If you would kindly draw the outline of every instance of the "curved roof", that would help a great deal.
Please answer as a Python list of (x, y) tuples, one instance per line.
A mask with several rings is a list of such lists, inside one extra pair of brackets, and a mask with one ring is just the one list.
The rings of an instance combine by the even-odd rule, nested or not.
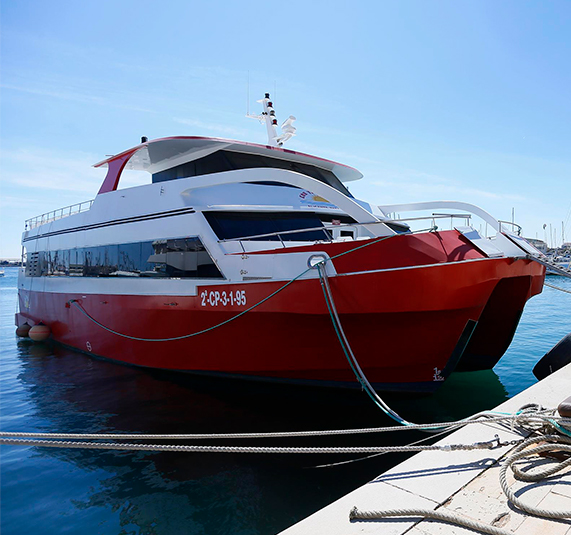
[(283, 148), (224, 139), (192, 136), (178, 136), (151, 140), (95, 164), (94, 167), (108, 166), (108, 173), (99, 193), (116, 190), (123, 169), (144, 170), (152, 174), (204, 157), (219, 150), (223, 150), (254, 154), (312, 165), (321, 168), (331, 171), (342, 183), (360, 179), (363, 175), (357, 170), (344, 164)]

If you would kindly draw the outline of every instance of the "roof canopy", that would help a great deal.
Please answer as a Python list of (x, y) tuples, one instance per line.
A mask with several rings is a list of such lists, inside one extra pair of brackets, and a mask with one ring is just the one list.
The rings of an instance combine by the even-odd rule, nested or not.
[(276, 147), (216, 138), (196, 137), (185, 137), (181, 136), (157, 139), (143, 143), (126, 151), (95, 164), (94, 167), (108, 167), (108, 172), (99, 193), (103, 193), (117, 189), (122, 169), (144, 170), (152, 174), (204, 157), (219, 150), (225, 150), (260, 155), (307, 164), (331, 171), (340, 181), (345, 182), (357, 180), (363, 176), (359, 171), (343, 164), (286, 149)]

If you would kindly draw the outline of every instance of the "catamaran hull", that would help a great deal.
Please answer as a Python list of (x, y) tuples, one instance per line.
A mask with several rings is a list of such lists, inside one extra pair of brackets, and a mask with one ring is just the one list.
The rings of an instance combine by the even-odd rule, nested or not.
[[(288, 382), (356, 387), (356, 381), (334, 329), (319, 279), (297, 280), (260, 305), (236, 318), (241, 313), (283, 287), (288, 281), (257, 281), (199, 286), (196, 295), (125, 295), (120, 293), (119, 280), (97, 279), (91, 285), (89, 293), (49, 291), (20, 287), (20, 312), (15, 319), (17, 324), (43, 322), (50, 327), (54, 341), (88, 353), (132, 365), (189, 372)], [(498, 258), (471, 260), (425, 266), (341, 274), (330, 278), (330, 285), (343, 327), (355, 356), (370, 382), (381, 390), (430, 392), (436, 390), (461, 360), (496, 288), (501, 280), (527, 280), (528, 284), (512, 284), (502, 300), (504, 309), (512, 299), (515, 311), (542, 287), (544, 267), (525, 259)], [(488, 345), (496, 350), (505, 346), (505, 330), (488, 328)], [(479, 349), (485, 348), (486, 331), (478, 333)]]

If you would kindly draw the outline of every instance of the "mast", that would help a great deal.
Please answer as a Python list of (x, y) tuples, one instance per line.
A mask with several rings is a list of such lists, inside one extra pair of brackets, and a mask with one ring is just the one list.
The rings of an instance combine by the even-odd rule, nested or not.
[(247, 114), (247, 117), (257, 119), (262, 123), (265, 123), (268, 137), (268, 146), (281, 147), (288, 140), (295, 135), (296, 129), (293, 125), (293, 123), (296, 119), (295, 117), (290, 115), (281, 126), (282, 135), (278, 135), (277, 127), (278, 123), (272, 101), (271, 101), (269, 93), (265, 93), (264, 98), (257, 101), (257, 102), (262, 104), (263, 110), (260, 115)]

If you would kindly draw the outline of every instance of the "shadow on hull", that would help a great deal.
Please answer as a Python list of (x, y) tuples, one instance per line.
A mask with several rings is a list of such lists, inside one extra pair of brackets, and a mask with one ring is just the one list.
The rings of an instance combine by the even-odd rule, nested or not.
[(525, 277), (508, 278), (500, 280), (491, 295), (479, 319), (478, 324), (457, 366), (455, 371), (467, 371), (490, 370), (494, 367), (510, 346), (522, 315), (525, 304), (530, 297), (532, 281), (532, 277), (524, 276)]

